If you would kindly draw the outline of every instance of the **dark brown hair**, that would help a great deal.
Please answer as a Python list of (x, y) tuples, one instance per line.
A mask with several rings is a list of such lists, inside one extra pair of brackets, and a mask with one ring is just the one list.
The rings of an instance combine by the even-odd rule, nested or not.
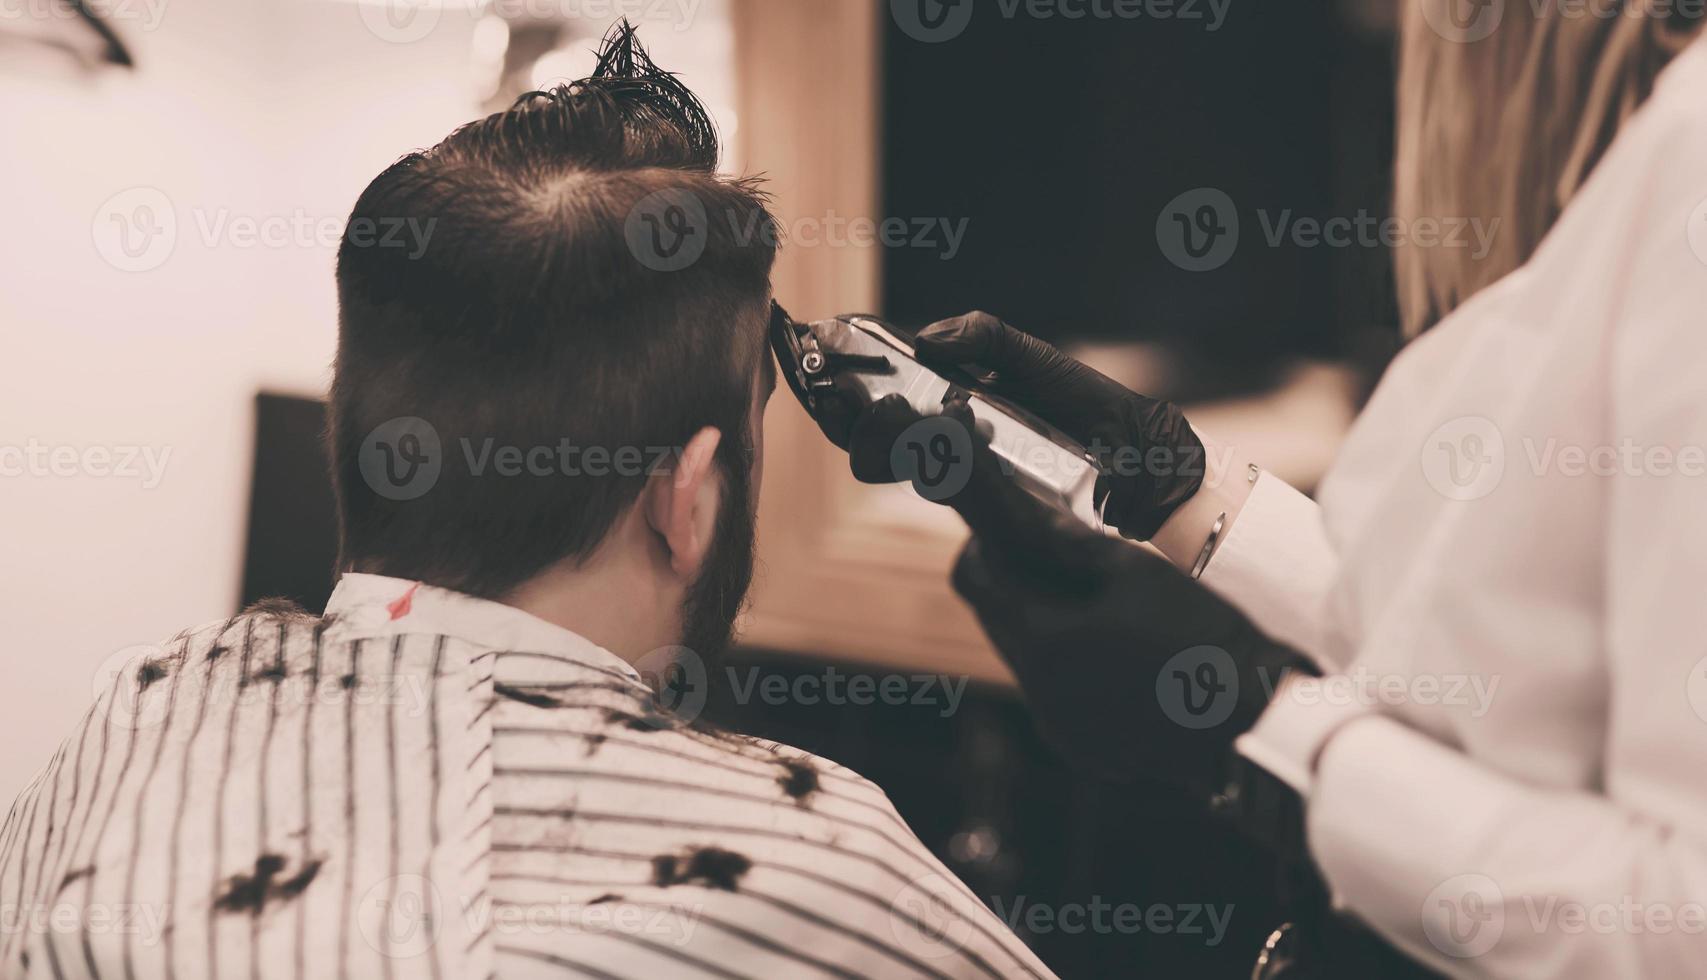
[[(340, 334), (332, 393), (329, 444), (339, 508), (342, 568), (402, 576), (482, 596), (500, 596), (555, 562), (589, 555), (642, 490), (652, 463), (706, 425), (723, 430), (720, 464), (749, 465), (748, 412), (760, 361), (776, 234), (763, 197), (751, 182), (717, 176), (718, 141), (709, 117), (692, 93), (652, 63), (625, 22), (606, 36), (592, 77), (520, 98), (511, 108), (460, 128), (433, 148), (407, 155), (373, 179), (356, 204), (338, 258)], [(420, 418), (437, 438), (442, 456), (430, 489), (406, 499), (375, 485), (363, 457), (399, 418)], [(468, 462), (510, 446), (525, 452), (564, 445), (611, 454), (634, 446), (647, 465), (506, 476)], [(656, 261), (636, 237), (667, 208), (695, 237), (687, 264)], [(414, 248), (387, 248), (382, 234), (355, 235), (402, 223), (416, 231)]]

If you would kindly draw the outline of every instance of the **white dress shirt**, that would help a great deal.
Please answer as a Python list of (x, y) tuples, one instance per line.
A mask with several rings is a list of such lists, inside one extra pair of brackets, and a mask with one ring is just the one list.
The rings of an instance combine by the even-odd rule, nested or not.
[(1477, 294), (1393, 362), (1322, 487), (1320, 509), (1277, 479), (1262, 476), (1203, 578), (1276, 636), (1311, 653), (1330, 673), (1320, 681), (1289, 681), (1239, 749), (1306, 795), (1308, 844), (1339, 905), (1422, 962), (1456, 977), (1699, 977), (1707, 967), (1707, 325), (1707, 42), (1696, 42), (1671, 65), (1526, 266)]
[(507, 606), (384, 576), (344, 575), (323, 616), (262, 610), (188, 632), (127, 662), (35, 782), (17, 800), (0, 835), (0, 977), (71, 978), (524, 978), (784, 977), (1053, 978), (1050, 970), (917, 840), (878, 787), (842, 766), (786, 746), (685, 724), (684, 713), (661, 713), (636, 669), (582, 637)]

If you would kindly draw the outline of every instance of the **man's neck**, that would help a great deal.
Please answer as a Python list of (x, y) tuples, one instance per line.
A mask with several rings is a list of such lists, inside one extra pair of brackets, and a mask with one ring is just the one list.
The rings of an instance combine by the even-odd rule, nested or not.
[(632, 664), (654, 650), (674, 643), (679, 632), (679, 599), (660, 593), (657, 579), (646, 572), (644, 556), (636, 556), (624, 549), (603, 549), (578, 566), (554, 565), (499, 600), (543, 620), (574, 632)]

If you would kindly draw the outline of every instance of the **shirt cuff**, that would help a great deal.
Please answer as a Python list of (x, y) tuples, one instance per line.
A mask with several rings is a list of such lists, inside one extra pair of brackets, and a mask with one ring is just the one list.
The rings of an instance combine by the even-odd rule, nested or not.
[(1235, 740), (1234, 746), (1240, 755), (1263, 768), (1288, 785), (1302, 797), (1308, 799), (1314, 783), (1316, 764), (1323, 749), (1335, 733), (1351, 722), (1371, 714), (1371, 708), (1354, 698), (1341, 700), (1329, 697), (1330, 689), (1324, 682), (1330, 679), (1291, 674), (1282, 681), (1267, 708), (1252, 728)]
[(1263, 471), (1201, 577), (1201, 582), (1244, 611), (1265, 633), (1302, 652), (1329, 670), (1320, 649), (1324, 600), (1339, 564), (1324, 530), (1318, 504), (1279, 478)]

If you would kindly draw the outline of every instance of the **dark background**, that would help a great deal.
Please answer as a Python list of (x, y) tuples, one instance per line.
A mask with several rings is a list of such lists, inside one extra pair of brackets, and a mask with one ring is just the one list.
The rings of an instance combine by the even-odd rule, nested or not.
[[(1203, 367), (1202, 389), (1256, 387), (1288, 356), (1353, 357), (1393, 334), (1397, 318), (1387, 249), (1269, 246), (1257, 212), (1319, 218), (1389, 215), (1395, 43), (1391, 35), (1352, 28), (1332, 2), (1231, 4), (1219, 29), (1208, 32), (1206, 20), (1055, 18), (1004, 17), (998, 0), (971, 0), (974, 12), (963, 33), (949, 41), (922, 44), (886, 20), (882, 142), (885, 215), (968, 219), (965, 245), (951, 261), (931, 249), (886, 249), (883, 268), (885, 311), (912, 327), (978, 308), (1058, 343), (1077, 339), (1158, 341)], [(1206, 273), (1181, 270), (1163, 255), (1154, 237), (1157, 214), (1178, 194), (1199, 187), (1221, 188), (1233, 200), (1240, 222), (1239, 246), (1227, 264)]]

